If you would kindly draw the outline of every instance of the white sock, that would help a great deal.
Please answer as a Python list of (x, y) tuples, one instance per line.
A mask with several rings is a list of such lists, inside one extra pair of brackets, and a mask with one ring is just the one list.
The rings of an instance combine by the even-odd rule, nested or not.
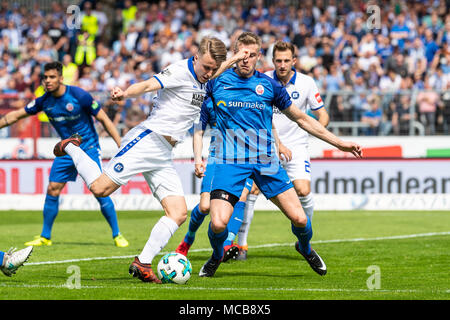
[(101, 170), (95, 161), (90, 158), (81, 148), (71, 143), (70, 143), (65, 147), (64, 151), (71, 156), (72, 159), (78, 172), (85, 182), (88, 187), (102, 174)]
[(241, 246), (247, 245), (247, 239), (249, 231), (250, 226), (254, 215), (254, 209), (255, 203), (259, 195), (249, 194), (247, 198), (245, 207), (244, 212), (244, 217), (238, 235), (238, 245)]
[(154, 226), (152, 230), (149, 238), (141, 253), (138, 258), (141, 263), (150, 264), (154, 258), (166, 245), (170, 239), (179, 227), (176, 222), (164, 215)]
[(301, 204), (305, 213), (310, 219), (312, 221), (314, 209), (314, 202), (313, 198), (312, 193), (309, 193), (309, 194), (303, 197), (299, 197)]

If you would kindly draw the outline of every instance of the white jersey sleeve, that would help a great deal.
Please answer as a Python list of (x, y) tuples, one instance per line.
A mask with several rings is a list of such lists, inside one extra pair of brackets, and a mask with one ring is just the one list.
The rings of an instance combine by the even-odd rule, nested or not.
[(312, 111), (317, 110), (323, 107), (324, 105), (323, 101), (321, 97), (317, 86), (315, 82), (312, 78), (308, 79), (310, 83), (308, 86), (309, 90), (307, 98), (307, 104), (310, 108)]
[[(293, 104), (302, 111), (306, 113), (309, 107), (312, 110), (318, 110), (324, 105), (318, 89), (313, 78), (304, 74), (297, 72), (296, 71), (285, 87), (291, 98)], [(274, 109), (273, 118), (273, 122), (277, 130), (280, 139), (283, 144), (292, 149), (300, 145), (307, 145), (308, 143), (309, 134), (298, 126), (298, 124), (292, 121), (282, 113)], [(275, 71), (270, 71), (265, 74), (278, 81)]]
[(180, 61), (173, 64), (154, 76), (160, 83), (162, 87), (158, 92), (151, 112), (149, 116), (143, 123), (147, 128), (161, 135), (172, 137), (175, 141), (180, 141), (184, 139), (189, 129), (193, 126), (194, 122), (199, 116), (201, 107), (206, 93), (205, 84), (199, 82), (194, 71), (193, 62), (192, 58)]
[(183, 71), (178, 64), (172, 64), (167, 67), (159, 73), (153, 76), (158, 80), (158, 81), (163, 89), (168, 89), (178, 87), (183, 85), (184, 84), (185, 76)]

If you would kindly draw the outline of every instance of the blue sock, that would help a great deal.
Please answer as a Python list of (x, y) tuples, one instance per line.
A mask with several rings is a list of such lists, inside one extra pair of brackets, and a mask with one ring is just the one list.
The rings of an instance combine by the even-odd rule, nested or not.
[(42, 232), (41, 233), (41, 237), (48, 239), (52, 238), (51, 237), (51, 233), (53, 224), (55, 219), (58, 214), (59, 208), (59, 196), (57, 197), (52, 196), (48, 194), (47, 193), (45, 200), (43, 211), (43, 215), (44, 219)]
[(211, 247), (212, 245), (213, 251), (212, 258), (216, 260), (221, 260), (223, 256), (223, 246), (224, 242), (227, 237), (228, 233), (228, 228), (227, 228), (223, 231), (222, 232), (217, 234), (213, 232), (211, 228), (211, 224), (209, 224), (208, 231), (208, 236), (210, 241)]
[(5, 253), (1, 251), (0, 252), (0, 266), (3, 266), (3, 262), (4, 256)]
[(199, 209), (199, 205), (198, 205), (191, 211), (191, 215), (188, 230), (184, 239), (185, 242), (191, 245), (194, 241), (195, 239), (195, 235), (197, 231), (202, 224), (205, 218), (208, 214), (202, 213)]
[(307, 217), (307, 225), (303, 228), (299, 227), (295, 227), (292, 223), (291, 226), (292, 232), (296, 235), (299, 241), (299, 247), (301, 252), (308, 255), (312, 252), (311, 251), (310, 241), (312, 237), (313, 233), (311, 225), (311, 221), (309, 217)]
[(234, 207), (234, 210), (229, 222), (228, 223), (227, 227), (229, 232), (228, 231), (228, 236), (224, 243), (224, 246), (231, 245), (233, 242), (238, 232), (243, 221), (244, 215), (244, 211), (246, 203), (241, 201), (238, 201)]
[(112, 229), (112, 232), (113, 238), (120, 234), (118, 223), (117, 214), (113, 203), (110, 197), (99, 197), (97, 198), (96, 198), (100, 205), (100, 208), (103, 215)]

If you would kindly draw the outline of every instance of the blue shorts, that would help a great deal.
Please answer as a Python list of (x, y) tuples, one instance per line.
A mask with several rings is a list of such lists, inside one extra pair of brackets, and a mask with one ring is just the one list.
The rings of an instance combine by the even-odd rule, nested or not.
[(214, 175), (211, 190), (224, 190), (238, 197), (239, 198), (248, 178), (253, 179), (253, 180), (267, 199), (271, 198), (293, 187), (293, 185), (286, 171), (278, 164), (275, 170), (271, 169), (271, 174), (267, 173), (267, 170), (271, 165), (255, 164), (228, 164), (216, 164), (214, 170)]
[[(52, 165), (49, 178), (49, 181), (54, 182), (62, 182), (75, 181), (78, 174), (78, 172), (71, 157), (68, 155), (60, 157), (56, 157)], [(96, 148), (92, 148), (87, 151), (85, 151), (88, 156), (97, 163), (101, 170), (102, 169), (101, 162), (101, 157), (100, 150)]]
[[(212, 190), (212, 185), (214, 174), (216, 163), (212, 161), (208, 163), (206, 167), (205, 174), (202, 181), (200, 194), (201, 193), (206, 192), (210, 193)], [(248, 177), (245, 181), (245, 185), (244, 186), (241, 190), (239, 197), (243, 190), (243, 188), (245, 188), (250, 192), (252, 188), (253, 184), (253, 180), (249, 178)]]

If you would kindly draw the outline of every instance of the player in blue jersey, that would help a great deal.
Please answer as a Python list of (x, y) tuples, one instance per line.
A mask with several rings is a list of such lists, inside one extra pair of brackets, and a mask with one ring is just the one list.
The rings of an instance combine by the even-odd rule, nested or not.
[[(93, 117), (98, 120), (119, 147), (121, 140), (119, 133), (107, 115), (89, 93), (78, 87), (63, 84), (62, 65), (59, 61), (45, 64), (43, 83), (46, 93), (28, 104), (25, 108), (10, 112), (0, 119), (0, 128), (11, 125), (23, 118), (36, 114), (42, 111), (46, 113), (52, 125), (60, 136), (65, 139), (74, 134), (78, 134), (82, 140), (80, 147), (96, 162), (101, 169), (101, 153), (98, 136), (94, 124)], [(55, 158), (52, 166), (43, 211), (43, 228), (41, 234), (31, 241), (24, 244), (28, 246), (52, 245), (51, 234), (53, 224), (59, 210), (59, 195), (68, 181), (75, 181), (78, 173), (72, 159), (68, 156)], [(118, 224), (117, 216), (113, 202), (109, 197), (97, 197), (101, 211), (111, 228), (115, 246), (124, 247), (128, 246), (128, 241), (121, 235)]]
[(187, 217), (187, 208), (181, 181), (173, 165), (173, 147), (184, 139), (188, 131), (199, 116), (205, 93), (206, 84), (210, 78), (221, 72), (247, 55), (245, 50), (226, 60), (226, 45), (220, 40), (213, 37), (205, 37), (200, 41), (198, 53), (190, 58), (175, 62), (149, 79), (132, 85), (124, 91), (120, 88), (113, 88), (111, 94), (112, 100), (122, 100), (137, 97), (149, 92), (158, 92), (149, 117), (124, 135), (122, 148), (109, 162), (102, 173), (78, 146), (76, 137), (61, 140), (54, 148), (55, 156), (67, 154), (72, 157), (80, 174), (94, 195), (108, 196), (126, 183), (135, 175), (141, 173), (146, 180), (154, 196), (162, 206), (164, 213), (151, 230), (149, 237), (141, 252), (130, 265), (129, 273), (144, 282), (162, 283), (152, 269), (152, 261), (165, 246)]
[(28, 259), (33, 251), (33, 246), (28, 247), (17, 251), (13, 248), (6, 252), (0, 251), (0, 269), (6, 276), (10, 277), (16, 273), (17, 269), (21, 267)]
[[(175, 251), (187, 256), (189, 250), (195, 239), (196, 232), (199, 228), (208, 214), (210, 205), (210, 195), (215, 163), (214, 134), (212, 135), (206, 168), (202, 157), (203, 141), (203, 136), (208, 125), (214, 131), (216, 127), (216, 121), (211, 98), (203, 102), (200, 114), (200, 120), (199, 124), (195, 126), (193, 141), (195, 168), (195, 173), (198, 178), (203, 178), (202, 181), (200, 195), (200, 202), (192, 210), (187, 234)], [(234, 207), (233, 213), (228, 224), (228, 236), (224, 243), (224, 253), (223, 262), (236, 257), (239, 252), (239, 247), (232, 243), (236, 236), (242, 223), (246, 199), (252, 187), (253, 183), (252, 179), (247, 179), (239, 200)]]
[(261, 40), (257, 35), (245, 31), (237, 39), (234, 50), (248, 49), (249, 57), (237, 63), (235, 68), (226, 71), (217, 78), (210, 81), (207, 86), (207, 97), (212, 99), (216, 115), (217, 128), (215, 137), (216, 161), (212, 186), (210, 215), (211, 219), (208, 234), (213, 250), (211, 258), (204, 264), (199, 273), (203, 277), (213, 277), (223, 258), (223, 244), (228, 234), (227, 223), (247, 178), (252, 178), (262, 193), (276, 205), (277, 205), (291, 222), (291, 231), (297, 238), (295, 248), (306, 260), (314, 271), (321, 275), (325, 275), (327, 271), (325, 263), (310, 245), (312, 234), (311, 221), (305, 214), (289, 177), (281, 165), (275, 149), (272, 125), (273, 105), (306, 131), (343, 151), (349, 152), (357, 157), (361, 157), (361, 148), (357, 143), (343, 141), (330, 132), (317, 121), (294, 106), (286, 89), (269, 77), (256, 71), (256, 64), (260, 58)]

